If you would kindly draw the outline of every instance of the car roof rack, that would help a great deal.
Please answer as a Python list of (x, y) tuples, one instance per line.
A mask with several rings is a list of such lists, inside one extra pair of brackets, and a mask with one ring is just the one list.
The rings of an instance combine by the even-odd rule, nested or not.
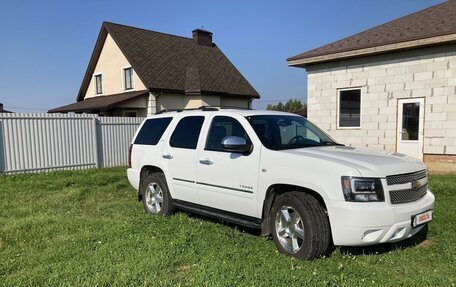
[(215, 107), (203, 106), (201, 106), (197, 108), (178, 109), (163, 109), (157, 112), (156, 113), (156, 114), (160, 114), (168, 112), (179, 112), (195, 110), (210, 111), (218, 111), (219, 109)]
[(253, 110), (250, 108), (245, 107), (231, 106), (222, 106), (218, 108), (221, 109), (231, 109), (246, 110)]
[(179, 113), (179, 112), (196, 110), (207, 111), (218, 111), (222, 109), (233, 109), (248, 110), (252, 110), (249, 108), (238, 107), (232, 106), (217, 106), (219, 107), (213, 106), (201, 106), (197, 108), (177, 109), (163, 109), (155, 113), (157, 114), (161, 114), (169, 112), (175, 112)]

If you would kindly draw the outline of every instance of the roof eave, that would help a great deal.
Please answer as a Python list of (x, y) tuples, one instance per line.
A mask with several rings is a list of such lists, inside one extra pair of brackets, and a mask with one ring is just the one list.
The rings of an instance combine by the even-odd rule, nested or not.
[(75, 103), (63, 106), (48, 110), (48, 113), (71, 112), (82, 112), (99, 110), (104, 109), (109, 109), (114, 108), (119, 105), (136, 99), (148, 95), (149, 92), (146, 90), (141, 90), (139, 91), (129, 92), (128, 98), (123, 99), (100, 106), (79, 107), (77, 106), (90, 101), (102, 99), (109, 99), (109, 97), (116, 97), (122, 95), (122, 94), (109, 95), (91, 98), (84, 101), (80, 101)]
[(105, 23), (103, 23), (103, 24), (98, 35), (96, 43), (93, 49), (91, 57), (84, 76), (76, 99), (77, 101), (78, 102), (84, 100), (84, 96), (87, 89), (90, 83), (91, 77), (92, 79), (93, 70), (94, 70), (102, 49), (104, 45), (104, 43), (108, 33), (105, 27)]
[(156, 88), (149, 88), (150, 93), (151, 92), (162, 93), (172, 93), (188, 95), (215, 95), (228, 96), (235, 97), (248, 98), (252, 98), (259, 99), (261, 95), (257, 94), (237, 94), (226, 92), (221, 91), (199, 90), (175, 90)]
[(352, 58), (367, 56), (384, 53), (393, 52), (395, 51), (409, 49), (446, 44), (456, 42), (456, 33), (447, 35), (425, 38), (415, 40), (396, 43), (385, 45), (371, 47), (360, 49), (352, 50), (329, 54), (323, 54), (316, 56), (297, 59), (288, 58), (287, 62), (288, 66), (305, 68), (306, 66), (316, 64)]

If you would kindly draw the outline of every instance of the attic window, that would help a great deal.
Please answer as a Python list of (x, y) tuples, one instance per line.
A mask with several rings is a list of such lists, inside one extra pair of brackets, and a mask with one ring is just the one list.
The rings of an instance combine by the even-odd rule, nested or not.
[(95, 78), (95, 93), (96, 95), (103, 94), (102, 81), (102, 74), (99, 74), (94, 76)]
[(133, 89), (133, 70), (130, 66), (129, 68), (125, 68), (123, 69), (124, 87), (125, 90), (129, 90)]

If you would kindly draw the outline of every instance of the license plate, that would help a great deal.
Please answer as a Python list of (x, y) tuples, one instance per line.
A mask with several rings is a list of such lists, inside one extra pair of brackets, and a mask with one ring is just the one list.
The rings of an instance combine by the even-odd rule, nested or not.
[(412, 227), (417, 227), (423, 224), (431, 221), (432, 219), (433, 214), (433, 210), (429, 210), (412, 216)]

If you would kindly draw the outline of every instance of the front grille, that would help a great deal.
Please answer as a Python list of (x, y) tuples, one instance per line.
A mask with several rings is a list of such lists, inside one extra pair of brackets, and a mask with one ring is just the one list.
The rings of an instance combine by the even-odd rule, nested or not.
[(412, 181), (420, 179), (426, 177), (426, 170), (422, 170), (414, 173), (412, 173), (397, 175), (388, 176), (386, 177), (387, 185), (403, 184), (412, 182)]
[(426, 195), (427, 191), (427, 185), (425, 185), (417, 189), (395, 190), (389, 192), (390, 196), (391, 204), (396, 204), (407, 203), (415, 201), (421, 198)]

